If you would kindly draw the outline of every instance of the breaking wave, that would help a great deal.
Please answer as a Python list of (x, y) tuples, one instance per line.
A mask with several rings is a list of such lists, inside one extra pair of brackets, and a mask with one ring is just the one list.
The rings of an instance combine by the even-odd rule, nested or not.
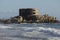
[[(59, 36), (60, 38), (60, 29), (52, 28), (40, 27), (14, 27), (2, 25), (0, 25), (0, 28), (16, 28), (18, 31), (18, 29), (21, 30), (25, 31), (25, 33), (29, 32), (30, 33), (36, 32), (37, 33), (41, 32), (46, 33), (49, 35), (55, 36)], [(15, 30), (16, 29), (14, 29), (14, 30)]]
[(53, 28), (49, 28), (39, 27), (40, 32), (48, 33), (48, 34), (56, 36), (60, 36), (60, 30), (58, 29)]
[(11, 28), (13, 27), (2, 25), (0, 25), (0, 29), (3, 28)]
[[(1, 35), (0, 36), (2, 36), (3, 35), (3, 36), (12, 37), (13, 38), (13, 37), (16, 37), (17, 38), (17, 37), (20, 37), (22, 40), (23, 38), (29, 38), (29, 39), (41, 39), (44, 40), (45, 39), (45, 40), (55, 40), (55, 39), (58, 40), (58, 38), (60, 39), (60, 29), (56, 29), (56, 28), (50, 28), (50, 27), (47, 28), (47, 27), (42, 27), (40, 26), (40, 27), (37, 26), (37, 27), (21, 27), (17, 25), (17, 27), (15, 26), (0, 25), (0, 33)], [(5, 29), (3, 30), (3, 29)], [(1, 32), (3, 32), (1, 33)], [(2, 33), (4, 33), (2, 34)], [(4, 34), (4, 35), (3, 34)]]
[[(55, 29), (56, 28), (32, 27), (32, 28), (27, 27), (27, 28), (23, 28), (24, 31), (26, 32), (22, 34), (25, 34), (25, 36), (29, 36), (30, 35), (30, 36), (33, 36), (34, 35), (35, 36), (36, 35), (37, 36), (37, 35), (41, 35), (41, 33), (45, 34), (46, 35), (54, 36), (54, 37), (60, 37), (60, 30), (59, 29)], [(34, 34), (35, 34), (35, 35)]]

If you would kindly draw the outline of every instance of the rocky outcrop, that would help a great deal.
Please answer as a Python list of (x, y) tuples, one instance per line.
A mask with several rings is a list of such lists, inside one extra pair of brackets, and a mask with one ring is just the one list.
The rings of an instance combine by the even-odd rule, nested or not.
[(36, 9), (29, 8), (25, 9), (19, 9), (19, 16), (15, 16), (9, 19), (4, 20), (0, 20), (1, 23), (59, 23), (60, 21), (57, 20), (56, 17), (53, 17), (46, 14), (44, 15), (39, 14), (38, 10)]

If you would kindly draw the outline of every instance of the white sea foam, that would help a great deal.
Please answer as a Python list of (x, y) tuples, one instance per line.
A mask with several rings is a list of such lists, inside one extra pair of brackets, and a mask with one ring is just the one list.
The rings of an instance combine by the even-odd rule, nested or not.
[(60, 36), (60, 29), (51, 28), (39, 27), (24, 27), (21, 29), (27, 30), (25, 31), (29, 30), (42, 32), (49, 33), (59, 34)]
[(2, 25), (0, 25), (0, 28), (11, 28), (13, 27)]
[[(26, 31), (30, 30), (33, 31), (44, 32), (45, 33), (52, 34), (56, 36), (58, 36), (56, 35), (60, 36), (60, 30), (59, 29), (51, 28), (39, 27), (19, 27), (17, 28), (16, 26), (17, 30), (19, 28), (23, 30)], [(2, 25), (0, 25), (0, 28), (13, 28), (13, 27)]]
[(39, 30), (43, 32), (52, 34), (58, 36), (56, 35), (60, 36), (60, 30), (58, 29), (53, 28), (49, 28), (39, 27)]
[(49, 40), (60, 40), (60, 37), (51, 37), (49, 38), (47, 39)]
[[(13, 26), (0, 25), (0, 33), (1, 35), (0, 36), (7, 36), (7, 38), (2, 38), (2, 40), (4, 39), (4, 40), (7, 39), (8, 40), (8, 37), (11, 37), (11, 38), (9, 38), (9, 39), (11, 39), (11, 40), (21, 40), (22, 39), (22, 40), (29, 40), (32, 39), (33, 40), (39, 39), (40, 40), (41, 39), (41, 40), (46, 40), (47, 39), (47, 40), (59, 40), (60, 39), (60, 29), (56, 29), (56, 28), (47, 28), (47, 27), (21, 27), (17, 25), (17, 27), (15, 25)], [(13, 30), (10, 29), (5, 29), (5, 28), (12, 28)], [(18, 36), (16, 37), (16, 36)], [(24, 37), (22, 38), (22, 37)], [(23, 38), (25, 38), (23, 39)], [(47, 38), (45, 39), (45, 38)], [(14, 26), (15, 26), (15, 27)], [(15, 29), (14, 29), (15, 28)], [(4, 29), (4, 30), (3, 29)], [(2, 34), (3, 33), (3, 34)], [(22, 37), (21, 36), (22, 36)], [(20, 37), (21, 37), (21, 38)]]
[[(36, 36), (37, 38), (37, 35), (41, 35), (39, 36), (43, 35), (48, 36), (46, 35), (50, 36), (48, 35), (56, 37), (60, 37), (60, 30), (59, 29), (51, 28), (39, 27), (31, 27), (29, 28), (28, 26), (27, 28), (23, 28), (24, 31), (27, 31), (22, 34), (25, 36), (33, 37), (31, 36), (35, 37)], [(30, 32), (29, 33), (29, 31), (30, 31)]]

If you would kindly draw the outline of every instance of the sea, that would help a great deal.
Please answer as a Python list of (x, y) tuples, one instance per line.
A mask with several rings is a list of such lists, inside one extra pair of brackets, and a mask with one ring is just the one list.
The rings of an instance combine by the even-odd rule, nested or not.
[(0, 24), (0, 40), (60, 40), (60, 23), (21, 23), (19, 24)]

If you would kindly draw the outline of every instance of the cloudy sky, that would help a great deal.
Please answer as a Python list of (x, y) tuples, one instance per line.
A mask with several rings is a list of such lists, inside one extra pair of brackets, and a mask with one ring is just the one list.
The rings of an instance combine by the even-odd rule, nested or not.
[(60, 0), (0, 0), (0, 18), (8, 18), (12, 16), (13, 18), (13, 16), (17, 16), (19, 14), (18, 10), (19, 12), (19, 8), (36, 8), (40, 10), (38, 11), (42, 14), (46, 14), (45, 13), (55, 17), (57, 17), (57, 19), (60, 19)]

